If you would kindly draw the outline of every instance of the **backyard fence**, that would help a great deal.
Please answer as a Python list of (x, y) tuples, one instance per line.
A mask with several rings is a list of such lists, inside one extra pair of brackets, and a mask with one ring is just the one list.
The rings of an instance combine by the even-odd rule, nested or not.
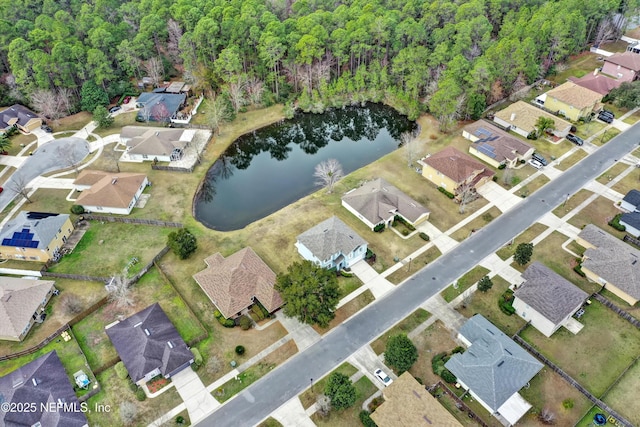
[(456, 403), (456, 405), (459, 409), (467, 412), (470, 418), (477, 422), (479, 424), (484, 427), (490, 427), (486, 423), (471, 410), (453, 391), (449, 389), (449, 387), (440, 381), (435, 385), (444, 391), (443, 392), (450, 396)]
[(596, 293), (592, 295), (594, 298), (615, 312), (621, 317), (626, 320), (633, 325), (638, 328), (640, 328), (640, 321), (621, 308), (616, 305), (612, 302), (600, 294)]
[(97, 368), (92, 370), (94, 374), (96, 377), (100, 374), (116, 365), (121, 360), (119, 356), (117, 356), (113, 358), (104, 363), (104, 364)]
[(132, 224), (152, 225), (157, 226), (179, 228), (183, 228), (183, 224), (176, 222), (170, 222), (157, 220), (145, 219), (134, 218), (120, 217), (104, 216), (100, 216), (89, 214), (84, 214), (80, 219), (88, 220), (92, 220), (106, 222), (118, 222)]
[(632, 423), (631, 423), (602, 401), (593, 395), (569, 375), (539, 352), (523, 339), (516, 335), (513, 339), (555, 372), (559, 374), (562, 378), (588, 398), (593, 403), (611, 415), (620, 424), (625, 427), (634, 427)]
[(64, 273), (60, 273), (50, 272), (46, 271), (47, 266), (45, 265), (41, 272), (42, 277), (63, 278), (84, 281), (98, 282), (107, 283), (111, 280), (107, 277), (101, 277), (84, 275), (80, 275)]
[(191, 173), (192, 173), (195, 167), (195, 164), (188, 168), (184, 167), (176, 167), (172, 166), (156, 165), (152, 164), (151, 167), (154, 170), (170, 171), (174, 172)]
[(168, 246), (165, 246), (159, 253), (155, 255), (153, 259), (145, 266), (133, 277), (130, 279), (129, 284), (137, 283), (143, 275), (147, 273), (151, 267), (153, 267), (156, 262), (160, 260), (170, 249)]

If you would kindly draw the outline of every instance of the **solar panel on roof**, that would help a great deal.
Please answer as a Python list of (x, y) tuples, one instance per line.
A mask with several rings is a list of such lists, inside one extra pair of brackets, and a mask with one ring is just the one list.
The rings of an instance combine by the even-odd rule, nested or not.
[(485, 155), (486, 155), (492, 158), (496, 158), (496, 155), (494, 151), (493, 147), (486, 145), (482, 145), (478, 147), (478, 151)]
[(31, 230), (28, 228), (23, 228), (22, 231), (22, 233), (27, 233)]

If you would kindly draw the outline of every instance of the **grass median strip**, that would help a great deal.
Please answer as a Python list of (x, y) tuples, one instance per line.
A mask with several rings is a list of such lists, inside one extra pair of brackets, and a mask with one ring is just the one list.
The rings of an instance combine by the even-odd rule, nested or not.
[(372, 348), (376, 354), (380, 354), (384, 352), (386, 347), (387, 342), (390, 337), (402, 333), (407, 334), (412, 331), (418, 326), (427, 320), (432, 315), (424, 309), (419, 308), (396, 325), (387, 331), (381, 336), (371, 343)]
[(462, 294), (470, 287), (478, 281), (490, 271), (482, 266), (476, 266), (456, 281), (455, 286), (452, 284), (441, 292), (442, 297), (448, 302), (450, 302)]

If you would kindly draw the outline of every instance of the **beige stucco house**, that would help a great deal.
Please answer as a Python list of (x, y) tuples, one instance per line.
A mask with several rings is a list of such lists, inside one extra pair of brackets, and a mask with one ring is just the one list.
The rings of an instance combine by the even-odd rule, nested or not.
[(55, 282), (47, 280), (35, 280), (2, 276), (0, 280), (0, 340), (22, 341), (34, 324), (43, 322), (41, 316), (55, 290)]
[(74, 227), (68, 214), (32, 212), (21, 211), (15, 218), (7, 222), (0, 232), (0, 258), (27, 261), (45, 262), (57, 257), (61, 248), (73, 231)]
[(503, 164), (507, 167), (512, 168), (516, 166), (522, 160), (528, 160), (534, 152), (534, 148), (525, 142), (492, 124), (484, 120), (480, 120), (464, 127), (462, 133), (463, 137), (472, 142), (469, 148), (469, 152), (473, 155), (496, 168)]
[(149, 184), (146, 174), (136, 173), (112, 173), (100, 171), (83, 169), (74, 182), (74, 186), (76, 190), (81, 192), (76, 201), (76, 204), (81, 205), (88, 212), (117, 214), (126, 215), (130, 214), (144, 190)]
[(588, 89), (570, 81), (550, 90), (546, 93), (545, 108), (556, 113), (566, 117), (574, 121), (590, 116), (593, 111), (597, 110), (600, 106), (603, 95), (595, 91)]
[(571, 123), (543, 110), (523, 101), (518, 101), (506, 108), (496, 113), (493, 120), (505, 129), (511, 130), (520, 135), (526, 137), (537, 131), (536, 126), (539, 117), (545, 117), (553, 120), (554, 126), (550, 133), (560, 138), (564, 137), (569, 133), (572, 126)]

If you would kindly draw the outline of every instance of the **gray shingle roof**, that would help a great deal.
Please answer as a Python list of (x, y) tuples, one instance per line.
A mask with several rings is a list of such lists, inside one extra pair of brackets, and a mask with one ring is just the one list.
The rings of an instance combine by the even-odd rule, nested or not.
[(37, 114), (26, 107), (19, 104), (14, 104), (14, 105), (5, 109), (0, 112), (0, 129), (4, 129), (13, 126), (7, 123), (12, 119), (17, 119), (16, 123), (22, 126), (26, 125), (30, 120), (40, 118)]
[[(15, 218), (7, 222), (4, 227), (0, 230), (0, 243), (2, 246), (27, 247), (19, 242), (27, 240), (33, 242), (38, 242), (36, 249), (46, 249), (50, 243), (70, 216), (67, 214), (49, 213), (29, 212), (21, 211)], [(14, 233), (25, 234), (24, 229), (28, 229), (29, 238), (21, 239), (16, 237)]]
[(589, 224), (577, 235), (596, 247), (587, 249), (584, 254), (585, 258), (582, 265), (614, 286), (636, 299), (640, 299), (640, 251), (609, 234), (593, 224)]
[(368, 243), (343, 222), (335, 216), (333, 216), (308, 230), (297, 237), (297, 241), (301, 243), (312, 252), (314, 256), (323, 261), (328, 259), (336, 253), (349, 254), (357, 247)]
[(54, 286), (55, 281), (45, 280), (33, 280), (1, 276), (0, 279), (0, 336), (8, 336), (19, 337), (44, 299), (45, 299)]
[(133, 381), (137, 382), (150, 372), (159, 368), (162, 375), (170, 375), (176, 369), (193, 359), (193, 355), (180, 335), (159, 304), (156, 303), (124, 320), (107, 327), (106, 332), (113, 344)]
[(186, 94), (159, 93), (152, 93), (147, 92), (140, 94), (136, 101), (137, 104), (142, 105), (142, 107), (138, 114), (139, 118), (145, 119), (146, 112), (149, 116), (149, 120), (158, 121), (168, 121), (168, 119), (174, 116), (180, 109), (181, 105), (185, 103), (186, 99)]
[(623, 225), (628, 225), (632, 227), (640, 230), (640, 212), (634, 212), (630, 213), (627, 213), (623, 214), (620, 218), (620, 223)]
[(624, 201), (635, 206), (636, 208), (640, 207), (640, 191), (635, 189), (632, 189), (624, 196), (623, 201)]
[(126, 126), (122, 129), (121, 138), (128, 139), (127, 144), (129, 154), (150, 155), (148, 156), (160, 155), (164, 156), (169, 155), (176, 149), (184, 149), (189, 141), (183, 137), (187, 133), (185, 129), (160, 128), (152, 127), (130, 126)]
[(344, 195), (341, 200), (349, 205), (363, 216), (369, 221), (374, 224), (387, 219), (394, 213), (400, 214), (409, 221), (414, 222), (424, 215), (429, 213), (429, 210), (383, 179), (379, 178), (368, 182)]
[(459, 333), (473, 344), (463, 353), (454, 355), (444, 366), (464, 383), (481, 399), (495, 411), (524, 386), (542, 369), (543, 365), (481, 315), (476, 314), (460, 328)]
[(502, 130), (496, 126), (484, 120), (479, 120), (464, 127), (463, 130), (479, 139), (473, 143), (473, 147), (481, 153), (493, 159), (498, 162), (510, 161), (528, 152), (533, 147), (516, 137)]
[[(0, 426), (31, 426), (39, 422), (44, 427), (79, 427), (88, 425), (87, 418), (80, 410), (81, 406), (75, 394), (66, 372), (55, 350), (54, 350), (0, 378), (0, 402), (10, 402), (16, 404), (35, 405), (35, 412), (28, 411), (12, 412), (0, 411)], [(60, 401), (64, 402), (69, 408), (75, 405), (76, 411), (65, 411), (62, 406), (59, 411), (41, 411), (41, 405), (55, 404)]]
[(555, 324), (557, 324), (569, 315), (588, 298), (588, 294), (555, 272), (538, 262), (534, 262), (524, 271), (523, 276), (526, 281), (515, 291), (514, 296), (518, 298), (551, 321)]

